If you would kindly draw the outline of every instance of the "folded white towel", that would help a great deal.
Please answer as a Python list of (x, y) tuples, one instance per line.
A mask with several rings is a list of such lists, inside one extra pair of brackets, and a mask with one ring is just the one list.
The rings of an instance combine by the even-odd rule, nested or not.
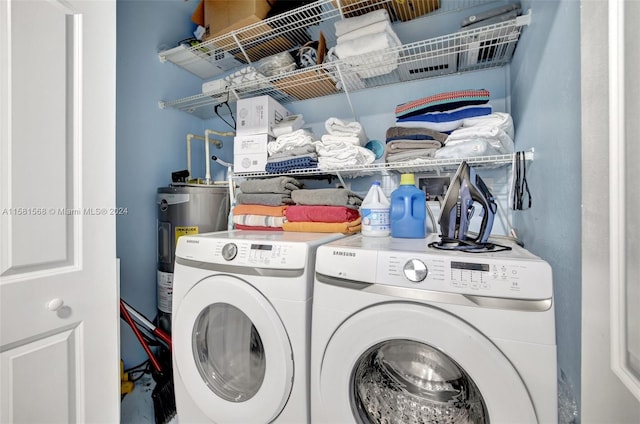
[(338, 118), (334, 117), (329, 117), (325, 122), (325, 128), (329, 134), (336, 135), (357, 135), (365, 133), (362, 126), (358, 121), (344, 121)]
[(325, 134), (321, 136), (321, 140), (325, 145), (334, 144), (341, 144), (343, 143), (355, 146), (362, 146), (362, 139), (355, 135), (337, 135)]
[(374, 23), (382, 21), (390, 21), (388, 13), (385, 9), (379, 9), (359, 16), (343, 19), (335, 22), (335, 34), (337, 38), (349, 32)]
[(509, 149), (512, 151), (506, 151), (500, 143), (493, 139), (471, 138), (473, 139), (461, 140), (455, 141), (436, 151), (433, 157), (440, 159), (460, 158), (482, 156), (496, 155), (513, 153), (513, 148)]
[(514, 126), (512, 117), (510, 114), (501, 112), (494, 112), (489, 115), (463, 119), (462, 123), (462, 127), (468, 127), (483, 126), (496, 127), (502, 130), (514, 140)]
[(356, 72), (359, 78), (370, 78), (387, 74), (393, 71), (397, 68), (400, 54), (396, 47), (401, 46), (401, 42), (394, 33), (384, 32), (357, 38), (335, 46), (335, 54), (342, 60), (352, 68), (352, 72)]
[(277, 137), (274, 141), (267, 143), (267, 151), (269, 155), (279, 152), (285, 151), (293, 148), (312, 144), (317, 138), (309, 131), (305, 129), (300, 129), (291, 133), (285, 134)]
[(463, 127), (453, 131), (448, 137), (443, 148), (449, 148), (471, 142), (488, 144), (491, 148), (495, 150), (496, 154), (508, 154), (514, 152), (514, 140), (504, 131), (497, 127), (473, 126), (475, 127)]
[(339, 44), (358, 38), (372, 35), (380, 33), (389, 32), (395, 34), (391, 26), (390, 22), (386, 21), (381, 21), (360, 28), (353, 31), (347, 33), (337, 38), (336, 42)]
[(401, 42), (395, 33), (387, 31), (383, 31), (369, 35), (348, 40), (335, 46), (335, 53), (340, 59), (344, 59), (355, 56), (359, 56), (378, 51), (400, 46)]
[(365, 165), (373, 163), (375, 160), (375, 155), (371, 150), (358, 146), (349, 146), (349, 148), (341, 151), (337, 154), (333, 156), (318, 156), (318, 168), (325, 170), (339, 168), (346, 166), (357, 165)]

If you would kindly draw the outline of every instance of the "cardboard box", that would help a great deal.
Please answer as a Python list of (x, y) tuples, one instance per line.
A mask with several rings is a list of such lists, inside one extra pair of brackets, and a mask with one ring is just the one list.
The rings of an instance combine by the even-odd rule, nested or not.
[(273, 135), (272, 128), (273, 124), (277, 123), (292, 113), (270, 96), (266, 95), (243, 99), (239, 99), (236, 103), (236, 136), (244, 135), (263, 134)]
[[(439, 0), (418, 0), (388, 1), (386, 2), (378, 0), (341, 0), (342, 10), (343, 16), (347, 18), (363, 15), (372, 11), (380, 9), (386, 9), (391, 19), (396, 20), (407, 21), (431, 12), (439, 8), (440, 6)], [(332, 1), (335, 8), (339, 8), (336, 1)]]
[(271, 6), (267, 0), (204, 0), (204, 13), (205, 31), (204, 39), (214, 38), (227, 33), (261, 21), (266, 17), (271, 8)]
[(264, 172), (265, 170), (268, 155), (267, 150), (267, 143), (274, 139), (267, 134), (254, 134), (252, 135), (238, 136), (234, 137), (234, 172), (238, 173), (247, 172)]

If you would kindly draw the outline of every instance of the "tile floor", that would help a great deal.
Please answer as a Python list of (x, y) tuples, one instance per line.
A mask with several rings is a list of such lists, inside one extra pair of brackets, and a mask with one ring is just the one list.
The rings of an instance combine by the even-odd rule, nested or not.
[(135, 386), (133, 391), (124, 396), (121, 403), (121, 424), (154, 424), (155, 420), (153, 406), (153, 402), (151, 396), (153, 390), (155, 386), (155, 382), (150, 374), (146, 374), (139, 380), (135, 382)]

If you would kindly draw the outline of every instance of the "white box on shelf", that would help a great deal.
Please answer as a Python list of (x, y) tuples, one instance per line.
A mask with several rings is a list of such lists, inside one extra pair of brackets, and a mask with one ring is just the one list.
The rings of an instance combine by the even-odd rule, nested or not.
[(234, 137), (234, 172), (264, 172), (268, 156), (267, 149), (267, 144), (274, 138), (265, 133), (260, 134), (254, 134)]
[(236, 136), (256, 134), (266, 134), (273, 135), (272, 126), (291, 114), (287, 109), (274, 99), (267, 95), (237, 100)]
[(253, 172), (264, 172), (266, 167), (267, 159), (267, 153), (255, 153), (253, 154), (242, 154), (238, 155), (234, 154), (234, 173)]
[(273, 140), (275, 138), (266, 133), (261, 133), (259, 134), (253, 134), (240, 136), (236, 135), (234, 138), (234, 154), (267, 153), (267, 143)]
[(203, 79), (207, 79), (225, 72), (241, 65), (241, 62), (237, 61), (234, 57), (227, 52), (213, 47), (202, 47), (197, 49), (184, 45), (179, 45), (176, 47), (159, 53), (160, 62), (169, 61), (181, 67)]

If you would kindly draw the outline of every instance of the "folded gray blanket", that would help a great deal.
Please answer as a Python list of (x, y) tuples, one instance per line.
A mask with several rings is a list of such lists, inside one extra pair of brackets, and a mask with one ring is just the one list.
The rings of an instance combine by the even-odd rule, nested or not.
[(236, 197), (236, 204), (250, 204), (270, 206), (276, 206), (289, 205), (294, 204), (294, 202), (289, 194), (273, 193), (238, 193)]
[(239, 186), (241, 192), (246, 194), (251, 193), (278, 193), (289, 194), (293, 190), (297, 190), (302, 187), (302, 183), (292, 177), (284, 176), (277, 177), (264, 179), (254, 179), (242, 181)]
[(358, 206), (362, 204), (363, 198), (347, 189), (335, 188), (329, 188), (325, 189), (305, 189), (297, 190), (291, 193), (291, 197), (295, 204), (304, 205), (316, 205), (339, 206)]
[(436, 150), (442, 147), (442, 144), (436, 140), (398, 140), (387, 143), (383, 155), (385, 162), (397, 162), (418, 157), (423, 158), (432, 158), (434, 155)]
[(401, 127), (395, 126), (387, 129), (386, 134), (386, 139), (394, 139), (402, 137), (414, 136), (418, 135), (423, 136), (428, 136), (444, 144), (448, 136), (447, 134), (426, 128), (416, 127)]
[(398, 153), (391, 153), (385, 156), (385, 162), (389, 163), (404, 162), (412, 162), (416, 159), (433, 159), (435, 156), (435, 154), (438, 149), (418, 149), (416, 150), (408, 150), (398, 151)]

